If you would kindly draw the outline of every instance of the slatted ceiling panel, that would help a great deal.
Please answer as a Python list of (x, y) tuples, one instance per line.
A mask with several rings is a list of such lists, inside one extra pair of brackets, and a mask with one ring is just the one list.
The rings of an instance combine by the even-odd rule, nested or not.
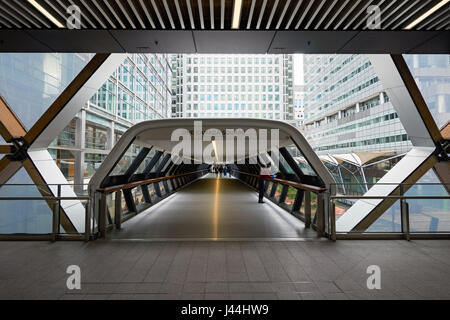
[[(257, 0), (254, 1), (253, 8), (253, 12), (252, 9), (252, 2), (251, 0), (249, 1), (243, 1), (241, 12), (240, 21), (240, 29), (247, 29), (247, 27), (252, 28), (256, 25), (256, 21), (257, 17), (255, 19), (255, 15)], [(227, 9), (231, 12), (227, 13), (232, 21), (233, 15), (233, 3), (231, 3), (231, 6), (229, 10), (227, 5)], [(251, 17), (250, 24), (250, 25), (249, 24), (249, 20)], [(230, 29), (231, 27), (231, 22), (230, 24)]]
[[(187, 29), (192, 29), (191, 26), (188, 9), (186, 2), (186, 0), (178, 0), (180, 11), (183, 21), (186, 30)], [(181, 29), (181, 23), (179, 22), (178, 11), (176, 17), (176, 19), (174, 19), (178, 21), (178, 26), (179, 24)], [(176, 7), (175, 10), (176, 12)]]
[(301, 0), (299, 1), (292, 1), (291, 6), (292, 7), (288, 10), (288, 14), (284, 22), (281, 26), (281, 29), (294, 29), (295, 26), (301, 15), (301, 11), (300, 9), (303, 4), (305, 4), (302, 2), (307, 0)]
[[(270, 30), (311, 30), (366, 30), (367, 8), (371, 5), (379, 5), (382, 13), (382, 27), (386, 30), (402, 30), (412, 22), (440, 2), (441, 0), (280, 0), (243, 0), (240, 23), (240, 30), (246, 30), (251, 18), (250, 30), (266, 30), (268, 25)], [(213, 23), (211, 23), (211, 0), (177, 0), (179, 11), (174, 0), (35, 0), (64, 26), (67, 7), (74, 3), (82, 9), (82, 29), (89, 29), (183, 29), (201, 30), (201, 20), (205, 30), (221, 30), (222, 18), (222, 2), (225, 8), (223, 25), (226, 30), (231, 30), (233, 14), (234, 0), (213, 0)], [(57, 29), (56, 25), (26, 0), (0, 0), (0, 28), (29, 29)], [(448, 16), (449, 2), (411, 30), (436, 30), (448, 28), (450, 17)], [(187, 3), (190, 4), (194, 26), (192, 28)], [(253, 14), (251, 9), (254, 2)]]
[[(173, 29), (172, 27), (172, 23), (174, 25), (176, 29), (177, 28), (181, 29), (181, 26), (179, 22), (178, 15), (176, 9), (175, 4), (172, 0), (168, 1), (166, 1), (166, 5), (165, 5), (163, 0), (154, 0), (155, 3), (158, 9), (158, 11), (164, 24), (165, 28), (169, 30)], [(153, 7), (151, 7), (151, 12), (156, 14)], [(156, 16), (156, 20), (160, 21), (159, 20)], [(168, 8), (169, 12), (168, 14), (167, 10)], [(170, 19), (171, 17), (172, 21), (172, 22), (171, 21)], [(166, 6), (167, 4), (167, 8), (166, 10)], [(160, 23), (159, 22), (160, 27), (161, 27)]]
[[(227, 30), (231, 29), (232, 25), (233, 9), (233, 0), (225, 0), (225, 14), (224, 29)], [(245, 26), (241, 24), (241, 29), (245, 29)], [(242, 20), (242, 12), (241, 14), (241, 22)]]
[(190, 2), (190, 6), (192, 10), (192, 16), (194, 20), (196, 30), (201, 30), (201, 24), (199, 11), (198, 6), (198, 0), (186, 0)]
[[(259, 27), (260, 30), (265, 30), (270, 17), (274, 6), (276, 2), (275, 0), (273, 1), (267, 1), (261, 21)], [(258, 16), (258, 20), (260, 16), (260, 14), (259, 13)], [(278, 6), (279, 4), (279, 0), (277, 5)]]
[[(268, 4), (268, 18), (264, 20), (262, 24), (261, 29), (274, 29), (281, 14), (285, 4), (288, 1), (284, 1), (280, 0)], [(270, 24), (269, 26), (268, 28), (268, 24)]]
[(301, 7), (301, 12), (299, 20), (296, 21), (296, 23), (295, 27), (299, 26), (298, 27), (298, 29), (306, 29), (310, 30), (313, 25), (314, 27), (314, 23), (318, 22), (320, 18), (318, 18), (320, 13), (323, 12), (323, 8), (326, 2), (327, 1), (319, 0), (314, 0), (316, 1), (305, 3), (303, 6), (303, 10)]
[[(214, 17), (214, 29), (220, 29), (221, 23), (221, 0), (213, 0), (213, 7), (214, 13), (213, 11)], [(209, 2), (209, 6), (211, 5)], [(209, 14), (210, 16), (210, 13)]]
[[(440, 18), (445, 16), (446, 13), (450, 12), (450, 3), (445, 6), (439, 10), (435, 12), (422, 22), (417, 25), (415, 29), (420, 30), (424, 28), (422, 27), (426, 27), (431, 25), (433, 21), (438, 21), (436, 20)], [(418, 18), (425, 12), (429, 10), (435, 5), (439, 2), (435, 1), (434, 1), (433, 2), (429, 4), (424, 8), (418, 12), (414, 14), (411, 18), (408, 19), (404, 26), (406, 26), (414, 21)], [(446, 21), (450, 24), (450, 17), (447, 17)]]

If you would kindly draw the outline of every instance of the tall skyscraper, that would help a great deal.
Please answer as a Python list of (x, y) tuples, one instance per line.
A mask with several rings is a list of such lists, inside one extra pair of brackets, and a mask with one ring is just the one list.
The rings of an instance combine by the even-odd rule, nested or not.
[(365, 55), (304, 55), (305, 81), (305, 136), (318, 154), (339, 154), (353, 152), (383, 152), (395, 154), (401, 154), (406, 152), (411, 148), (411, 144), (405, 131), (387, 95), (382, 89), (382, 85), (374, 71), (369, 60)]
[(78, 114), (59, 135), (49, 148), (50, 153), (67, 179), (76, 184), (82, 184), (87, 183), (110, 151), (116, 142), (128, 128), (137, 123), (145, 120), (166, 118), (170, 116), (171, 94), (170, 90), (172, 73), (169, 56), (165, 54), (130, 54), (116, 71), (89, 101), (84, 106), (80, 106), (81, 110)]
[(229, 55), (222, 54), (212, 55), (181, 54), (172, 56), (172, 66), (174, 75), (172, 91), (173, 95), (172, 102), (172, 117), (200, 118), (223, 117), (239, 118), (244, 117), (282, 120), (290, 122), (294, 122), (293, 101), (293, 64), (291, 55), (260, 54), (256, 55), (243, 54)]

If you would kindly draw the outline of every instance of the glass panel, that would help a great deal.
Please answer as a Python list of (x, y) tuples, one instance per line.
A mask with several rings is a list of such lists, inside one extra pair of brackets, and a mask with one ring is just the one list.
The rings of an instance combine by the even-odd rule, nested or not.
[(450, 119), (450, 55), (434, 55), (430, 54), (416, 55), (418, 54), (412, 55), (409, 54), (404, 56), (406, 62), (414, 78), (435, 121), (439, 128), (448, 123)]
[(143, 173), (145, 169), (149, 164), (155, 155), (156, 154), (156, 150), (150, 150), (150, 151), (144, 160), (140, 165), (136, 171), (135, 174), (139, 174)]
[(314, 221), (317, 211), (317, 205), (318, 201), (317, 200), (317, 196), (316, 194), (311, 192), (311, 221)]
[(85, 139), (85, 147), (89, 149), (95, 149), (106, 150), (108, 146), (108, 134), (107, 130), (90, 124), (86, 124)]
[(56, 163), (58, 167), (69, 182), (74, 180), (75, 172), (75, 156), (72, 151), (68, 150), (54, 149), (48, 149), (49, 152), (53, 159)]
[(401, 225), (401, 220), (400, 201), (398, 200), (365, 231), (369, 233), (374, 232), (388, 232), (392, 233), (397, 232), (402, 232)]
[(266, 190), (265, 196), (266, 195), (268, 197), (270, 197), (271, 191), (273, 186), (273, 182), (269, 182), (267, 187)]
[(421, 200), (411, 199), (406, 202), (409, 204), (409, 210), (410, 232), (428, 232), (432, 233), (439, 232), (450, 232), (450, 199), (419, 199)]
[(290, 208), (292, 208), (293, 204), (294, 204), (297, 192), (297, 189), (293, 188), (294, 187), (289, 187), (288, 190), (286, 198), (284, 202)]
[(160, 182), (159, 185), (162, 197), (163, 196), (167, 193), (166, 192), (165, 187), (163, 182)]
[(76, 119), (73, 119), (66, 127), (50, 145), (51, 146), (63, 146), (74, 147), (76, 142)]
[[(8, 180), (6, 184), (0, 187), (0, 205), (1, 209), (0, 220), (0, 234), (29, 233), (43, 234), (52, 232), (53, 203), (48, 204), (45, 200), (15, 201), (1, 200), (1, 198), (14, 197), (20, 196), (27, 197), (34, 197), (51, 196), (46, 187), (35, 186), (33, 182), (23, 167), (13, 177)], [(13, 184), (25, 183), (29, 185), (13, 185)]]
[(141, 148), (142, 147), (135, 144), (131, 144), (130, 146), (120, 160), (116, 165), (110, 174), (112, 176), (119, 175), (123, 175), (128, 169), (139, 152)]
[(293, 143), (285, 147), (286, 149), (296, 162), (298, 166), (305, 175), (316, 176), (315, 172), (309, 164), (299, 148)]
[(61, 93), (80, 72), (92, 58), (93, 54), (53, 53), (0, 53), (0, 93), (4, 98), (26, 128), (30, 129)]
[(56, 202), (52, 201), (47, 202), (43, 200), (28, 200), (16, 201), (0, 200), (0, 205), (2, 208), (2, 212), (0, 216), (0, 234), (47, 234), (52, 232), (52, 214), (49, 213), (49, 206), (54, 206)]
[(150, 196), (152, 201), (155, 201), (157, 197), (153, 184), (149, 185), (148, 184), (148, 188)]
[[(408, 199), (407, 201), (409, 208), (410, 232), (450, 232), (450, 199)], [(420, 180), (404, 194), (408, 196), (449, 196), (450, 185), (446, 186), (442, 185), (439, 179), (433, 169), (430, 169)]]
[(116, 192), (109, 194), (106, 197), (106, 202), (109, 213), (113, 221), (114, 221), (115, 215), (115, 198)]
[(295, 174), (294, 172), (285, 159), (281, 153), (279, 153), (279, 160), (281, 164), (288, 174)]
[(85, 155), (85, 159), (84, 178), (89, 179), (93, 176), (107, 156), (106, 154), (86, 153)]
[(276, 189), (274, 196), (275, 200), (278, 202), (279, 202), (281, 194), (283, 187), (283, 185), (281, 184), (277, 184)]
[(153, 173), (157, 172), (156, 171), (159, 167), (163, 161), (166, 154), (167, 153), (163, 153), (160, 158), (159, 158), (157, 162), (153, 167), (151, 171)]
[(145, 203), (145, 199), (143, 195), (142, 190), (140, 187), (137, 187), (132, 190), (133, 197), (135, 202), (135, 205), (138, 206)]

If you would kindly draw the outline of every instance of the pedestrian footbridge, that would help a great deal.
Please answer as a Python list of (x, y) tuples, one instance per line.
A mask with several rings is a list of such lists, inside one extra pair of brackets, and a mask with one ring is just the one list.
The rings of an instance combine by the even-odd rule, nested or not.
[[(299, 131), (290, 125), (278, 121), (243, 119), (172, 119), (142, 122), (128, 130), (116, 145), (90, 181), (89, 194), (94, 201), (92, 207), (93, 216), (89, 227), (96, 236), (118, 239), (213, 239), (306, 238), (327, 234), (326, 209), (326, 192), (334, 181), (332, 177)], [(273, 178), (266, 182), (265, 190), (266, 202), (260, 205), (257, 200), (258, 174), (262, 164), (272, 164)], [(213, 164), (219, 164), (228, 168), (228, 174), (224, 176), (211, 173)]]

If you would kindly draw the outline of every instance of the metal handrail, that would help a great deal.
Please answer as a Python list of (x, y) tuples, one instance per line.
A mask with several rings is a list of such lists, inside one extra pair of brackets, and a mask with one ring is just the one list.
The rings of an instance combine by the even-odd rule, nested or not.
[(207, 170), (197, 170), (199, 171), (195, 171), (187, 173), (176, 175), (160, 177), (143, 180), (120, 185), (97, 189), (98, 192), (106, 194), (114, 193), (114, 192), (123, 190), (130, 189), (143, 185), (145, 185), (158, 182), (165, 181), (185, 176), (205, 171)]
[(344, 196), (331, 196), (328, 198), (333, 199), (450, 199), (450, 195), (448, 196), (406, 196), (402, 195), (394, 196), (396, 195), (386, 196), (348, 196), (342, 195)]
[[(90, 238), (90, 206), (92, 201), (91, 197), (87, 196), (66, 197), (64, 196), (52, 196), (30, 197), (0, 197), (0, 201), (33, 201), (37, 200), (48, 201), (55, 201), (55, 204), (52, 209), (51, 207), (53, 216), (52, 219), (52, 232), (50, 236), (52, 241), (56, 241), (58, 237), (62, 235), (70, 237), (75, 237), (78, 239), (83, 239), (88, 242)], [(60, 216), (61, 201), (65, 200), (74, 200), (87, 201), (85, 208), (85, 229), (84, 233), (79, 233), (75, 235), (71, 234), (64, 234), (60, 233)], [(61, 192), (61, 185), (57, 185), (58, 187), (58, 194), (62, 193)], [(27, 235), (23, 235), (22, 238), (27, 238)]]
[[(267, 178), (266, 181), (272, 181), (286, 185), (290, 186), (307, 191), (308, 191), (315, 193), (319, 193), (324, 192), (328, 189), (324, 188), (315, 186), (287, 180), (276, 178)], [(247, 175), (259, 178), (259, 175), (250, 173), (248, 173), (236, 170), (232, 170), (232, 171), (237, 172), (241, 174)]]
[[(450, 200), (450, 195), (444, 196), (410, 196), (400, 195), (378, 196), (366, 196), (362, 195), (358, 196), (347, 196), (329, 195), (329, 238), (335, 242), (337, 237), (336, 226), (336, 216), (335, 205), (334, 201), (340, 199), (388, 199), (399, 200), (401, 201), (400, 210), (402, 228), (402, 232), (399, 234), (403, 234), (406, 240), (410, 240), (409, 212), (409, 208), (407, 200)], [(441, 185), (443, 184), (436, 183), (433, 185)], [(356, 234), (353, 231), (352, 234)]]

